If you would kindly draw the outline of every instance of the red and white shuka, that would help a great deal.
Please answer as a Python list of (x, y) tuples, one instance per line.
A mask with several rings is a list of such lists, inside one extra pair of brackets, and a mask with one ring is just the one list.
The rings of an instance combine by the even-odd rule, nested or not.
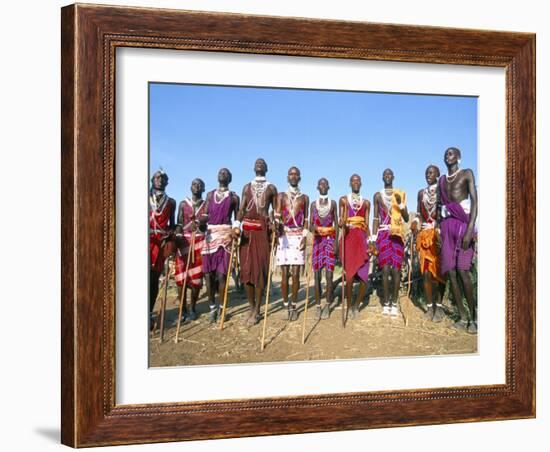
[[(178, 286), (183, 286), (183, 282), (188, 278), (187, 283), (187, 287), (202, 287), (203, 280), (202, 261), (202, 249), (204, 244), (205, 236), (202, 232), (197, 229), (195, 233), (194, 247), (191, 251), (192, 234), (191, 230), (192, 222), (196, 220), (204, 213), (205, 207), (205, 202), (203, 201), (196, 206), (191, 199), (187, 198), (179, 204), (180, 206), (178, 218), (178, 223), (183, 226), (183, 247), (178, 249), (176, 256), (175, 279)], [(188, 272), (185, 271), (187, 264), (189, 252), (193, 252), (189, 265)]]
[(154, 195), (150, 195), (149, 210), (149, 243), (150, 269), (160, 274), (163, 270), (165, 260), (161, 248), (163, 239), (168, 235), (169, 229), (172, 225), (171, 222), (174, 217), (176, 205), (175, 201), (165, 194), (155, 200)]

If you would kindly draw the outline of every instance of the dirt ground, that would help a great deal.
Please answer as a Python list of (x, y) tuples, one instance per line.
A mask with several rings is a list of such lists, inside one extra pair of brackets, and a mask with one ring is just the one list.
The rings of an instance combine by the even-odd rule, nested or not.
[(311, 285), (305, 331), (305, 344), (302, 345), (302, 332), (304, 317), (305, 288), (300, 289), (298, 310), (299, 318), (293, 322), (283, 319), (282, 300), (280, 290), (280, 278), (274, 276), (265, 340), (265, 349), (261, 351), (263, 320), (255, 326), (247, 327), (244, 322), (248, 309), (245, 293), (230, 287), (227, 313), (229, 317), (221, 331), (219, 323), (210, 325), (207, 318), (209, 309), (204, 287), (197, 305), (198, 320), (181, 324), (178, 344), (174, 342), (176, 332), (175, 321), (178, 311), (175, 286), (169, 285), (164, 338), (160, 344), (158, 331), (150, 336), (149, 347), (149, 367), (294, 361), (433, 355), (473, 353), (477, 351), (477, 336), (453, 330), (451, 318), (447, 318), (438, 324), (423, 318), (423, 311), (412, 305), (404, 293), (401, 299), (401, 314), (394, 319), (381, 315), (382, 309), (378, 298), (374, 293), (360, 308), (359, 316), (352, 320), (348, 317), (345, 328), (341, 327), (340, 288), (335, 292), (335, 302), (328, 320), (315, 321), (315, 307)]

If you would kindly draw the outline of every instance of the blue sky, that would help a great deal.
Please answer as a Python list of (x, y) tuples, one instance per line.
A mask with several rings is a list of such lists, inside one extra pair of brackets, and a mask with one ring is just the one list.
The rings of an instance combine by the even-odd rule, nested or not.
[(254, 177), (253, 165), (256, 158), (262, 157), (267, 161), (269, 169), (267, 177), (281, 191), (287, 188), (286, 176), (289, 166), (299, 166), (302, 176), (301, 189), (313, 199), (317, 197), (316, 183), (320, 177), (328, 177), (330, 184), (329, 196), (334, 199), (349, 192), (349, 178), (354, 172), (362, 176), (362, 195), (372, 200), (374, 192), (382, 188), (382, 171), (389, 166), (395, 173), (394, 186), (407, 191), (409, 209), (416, 209), (416, 191), (425, 186), (424, 171), (429, 164), (436, 163), (443, 174), (446, 170), (443, 160), (444, 149), (452, 145), (462, 150), (462, 167), (472, 168), (477, 178), (477, 101), (476, 97), (261, 88), (149, 83), (150, 119), (150, 173), (162, 167), (170, 177), (167, 193), (178, 202), (190, 194), (191, 180), (198, 176), (205, 181), (207, 191), (217, 187), (217, 172), (222, 167), (228, 167), (233, 175), (231, 189), (241, 195), (243, 185)]

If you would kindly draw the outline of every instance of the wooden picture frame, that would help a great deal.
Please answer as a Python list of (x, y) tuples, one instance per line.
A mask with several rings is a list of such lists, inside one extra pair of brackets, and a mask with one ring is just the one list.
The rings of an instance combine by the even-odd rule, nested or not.
[[(381, 427), (524, 418), (535, 417), (535, 38), (533, 34), (213, 13), (76, 4), (62, 8), (62, 382), (62, 443), (77, 447), (359, 429)], [(506, 70), (506, 326), (505, 384), (496, 385), (252, 399), (134, 405), (115, 405), (115, 94), (116, 47), (138, 47), (227, 52), (502, 67)]]

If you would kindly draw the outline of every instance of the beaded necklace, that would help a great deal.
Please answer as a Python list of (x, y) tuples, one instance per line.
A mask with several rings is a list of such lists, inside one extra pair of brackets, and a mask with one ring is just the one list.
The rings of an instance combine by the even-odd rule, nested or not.
[(348, 203), (350, 206), (352, 210), (354, 215), (352, 216), (356, 216), (358, 211), (359, 211), (362, 206), (363, 202), (363, 200), (362, 196), (358, 193), (352, 193), (354, 192), (347, 194)]

